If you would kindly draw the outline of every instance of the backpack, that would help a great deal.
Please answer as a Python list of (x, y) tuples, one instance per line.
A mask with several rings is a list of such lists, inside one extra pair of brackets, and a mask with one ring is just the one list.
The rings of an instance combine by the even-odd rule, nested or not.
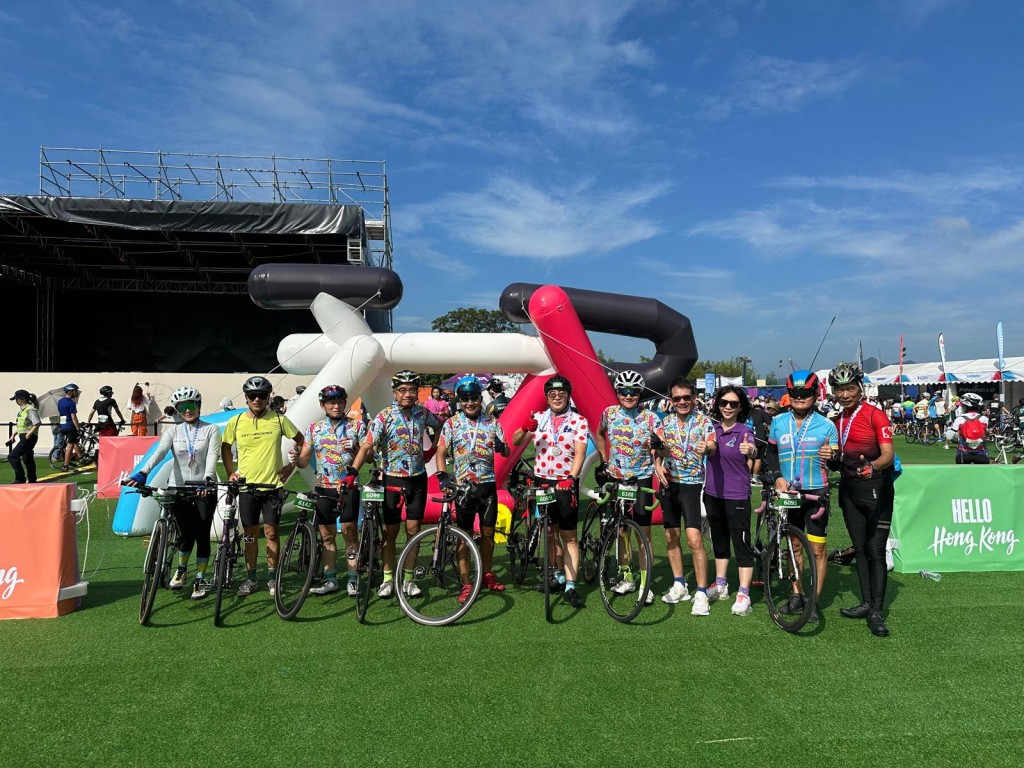
[(964, 421), (959, 428), (960, 436), (968, 448), (975, 450), (983, 446), (986, 432), (986, 425), (982, 423), (980, 419), (970, 419)]

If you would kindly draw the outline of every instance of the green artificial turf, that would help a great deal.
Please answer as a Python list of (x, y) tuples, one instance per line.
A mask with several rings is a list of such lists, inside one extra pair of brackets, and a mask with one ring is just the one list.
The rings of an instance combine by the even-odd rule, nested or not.
[[(689, 602), (670, 607), (658, 601), (629, 626), (608, 617), (596, 592), (584, 587), (588, 607), (576, 613), (558, 600), (552, 625), (544, 621), (543, 594), (525, 587), (483, 594), (462, 622), (436, 630), (411, 623), (393, 600), (371, 602), (365, 625), (356, 624), (353, 601), (342, 595), (309, 599), (295, 622), (281, 622), (265, 589), (245, 600), (230, 599), (223, 628), (213, 627), (211, 599), (195, 602), (162, 590), (149, 627), (137, 623), (143, 540), (111, 534), (114, 502), (96, 502), (90, 506), (91, 535), (86, 573), (90, 588), (81, 610), (54, 620), (0, 621), (0, 766), (531, 766), (716, 766), (1018, 766), (1024, 734), (1022, 666), (1024, 626), (1017, 573), (947, 574), (939, 584), (912, 574), (891, 574), (889, 597), (890, 638), (873, 638), (863, 622), (842, 619), (837, 608), (857, 602), (854, 568), (831, 566), (824, 594), (821, 625), (792, 636), (773, 626), (755, 587), (753, 615), (734, 618), (727, 605), (713, 605), (709, 618), (691, 617)], [(903, 463), (952, 463), (953, 451), (905, 445), (896, 440)], [(670, 585), (661, 531), (654, 529), (657, 595)], [(830, 527), (830, 549), (848, 543), (840, 514)], [(506, 581), (504, 546), (495, 550), (499, 577)], [(80, 526), (80, 556), (86, 529)]]

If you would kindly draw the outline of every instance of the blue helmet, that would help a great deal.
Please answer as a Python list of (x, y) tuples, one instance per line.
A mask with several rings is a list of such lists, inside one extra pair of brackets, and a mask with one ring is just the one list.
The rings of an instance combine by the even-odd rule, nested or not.
[(819, 385), (819, 378), (814, 372), (807, 370), (798, 370), (791, 373), (788, 378), (786, 384), (788, 392), (792, 398), (794, 392), (810, 391), (815, 396), (817, 396)]
[(482, 388), (475, 376), (466, 376), (461, 378), (456, 385), (455, 390), (457, 396), (462, 397), (471, 396), (482, 397)]

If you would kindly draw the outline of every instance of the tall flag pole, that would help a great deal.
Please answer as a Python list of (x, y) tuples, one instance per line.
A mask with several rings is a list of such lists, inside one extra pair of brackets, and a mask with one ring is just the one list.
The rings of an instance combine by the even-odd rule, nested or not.
[(862, 343), (859, 338), (858, 342), (857, 363), (862, 372), (864, 371), (864, 364)]
[(899, 379), (901, 386), (901, 393), (905, 393), (903, 377), (904, 367), (904, 358), (906, 350), (904, 343), (904, 337), (901, 332), (900, 339), (899, 370)]
[(997, 360), (1000, 384), (1000, 403), (1005, 403), (1005, 394), (1003, 380), (1003, 373), (1005, 366), (1002, 322), (997, 322)]
[(951, 396), (949, 386), (948, 378), (946, 374), (946, 362), (944, 342), (944, 338), (941, 332), (938, 337), (938, 341), (940, 360), (940, 370), (942, 373), (941, 380), (946, 384), (944, 400), (948, 409), (951, 405)]

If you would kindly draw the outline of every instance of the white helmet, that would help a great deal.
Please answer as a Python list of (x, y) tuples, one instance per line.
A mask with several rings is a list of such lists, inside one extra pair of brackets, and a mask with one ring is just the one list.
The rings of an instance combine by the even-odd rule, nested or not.
[(617, 374), (614, 380), (613, 387), (616, 391), (623, 389), (639, 389), (641, 390), (645, 388), (645, 381), (642, 375), (636, 371), (626, 370)]
[(198, 389), (190, 386), (182, 386), (175, 390), (170, 397), (170, 404), (175, 405), (182, 402), (191, 401), (202, 402), (202, 396)]
[(972, 410), (979, 410), (983, 404), (983, 398), (976, 393), (968, 392), (961, 397), (961, 403), (965, 409)]

